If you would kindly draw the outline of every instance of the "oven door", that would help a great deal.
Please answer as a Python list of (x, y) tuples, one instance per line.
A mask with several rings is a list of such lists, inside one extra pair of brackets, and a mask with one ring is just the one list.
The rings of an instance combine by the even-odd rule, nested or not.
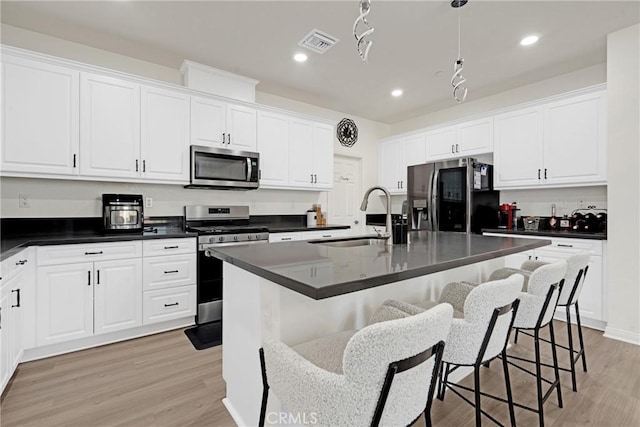
[(257, 153), (199, 146), (191, 146), (191, 184), (186, 187), (195, 188), (209, 187), (214, 188), (249, 189), (259, 188), (259, 154)]
[(141, 209), (137, 207), (115, 206), (105, 207), (104, 218), (105, 229), (113, 231), (122, 230), (126, 230), (133, 231), (142, 229), (142, 214)]

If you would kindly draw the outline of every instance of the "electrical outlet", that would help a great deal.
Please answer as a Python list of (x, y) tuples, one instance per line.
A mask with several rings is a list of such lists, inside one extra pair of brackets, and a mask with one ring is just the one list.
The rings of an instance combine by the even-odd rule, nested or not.
[(153, 199), (151, 197), (147, 197), (145, 200), (145, 207), (148, 208), (152, 208), (153, 204)]
[(579, 200), (578, 204), (580, 209), (584, 209), (586, 206), (586, 204), (585, 200), (581, 199), (582, 200)]
[(30, 202), (29, 198), (27, 194), (19, 194), (19, 208), (30, 208)]

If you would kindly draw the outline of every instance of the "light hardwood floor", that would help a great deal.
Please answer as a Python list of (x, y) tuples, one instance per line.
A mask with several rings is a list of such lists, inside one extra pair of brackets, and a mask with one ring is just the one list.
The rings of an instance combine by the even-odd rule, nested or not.
[[(221, 374), (221, 347), (196, 352), (181, 329), (152, 336), (28, 363), (22, 364), (5, 394), (0, 407), (0, 423), (2, 427), (30, 426), (234, 426), (233, 422), (221, 402), (225, 389)], [(585, 328), (589, 373), (578, 372), (578, 393), (571, 390), (569, 373), (561, 373), (564, 409), (558, 408), (554, 394), (545, 405), (545, 422), (547, 426), (640, 426), (640, 347), (604, 338), (601, 332)], [(474, 426), (474, 409), (449, 391), (444, 401), (435, 400), (432, 413), (434, 426)], [(517, 401), (530, 405), (535, 403), (535, 384), (532, 378), (511, 368), (514, 396)], [(494, 363), (490, 368), (482, 368), (482, 390), (504, 396), (504, 385), (500, 363)], [(483, 408), (497, 417), (501, 422), (509, 423), (506, 405), (483, 399)], [(523, 410), (516, 410), (518, 426), (537, 426), (537, 415)], [(531, 338), (522, 336), (510, 352), (530, 356)], [(566, 340), (566, 331), (564, 323), (556, 322), (557, 334), (562, 341)], [(561, 353), (561, 362), (566, 363), (569, 357)], [(424, 427), (424, 420), (419, 420), (415, 426)], [(550, 353), (546, 350), (545, 357), (550, 362)], [(468, 378), (463, 383), (471, 385)]]

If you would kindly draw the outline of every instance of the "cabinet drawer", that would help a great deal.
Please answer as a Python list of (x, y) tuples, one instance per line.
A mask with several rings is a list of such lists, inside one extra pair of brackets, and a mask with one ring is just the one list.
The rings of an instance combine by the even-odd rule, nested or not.
[(192, 285), (144, 292), (143, 301), (143, 324), (145, 325), (196, 315), (196, 284)]
[(551, 245), (545, 247), (540, 249), (556, 251), (573, 252), (577, 253), (582, 251), (586, 251), (598, 256), (602, 255), (602, 242), (593, 240), (575, 239), (553, 238)]
[(30, 252), (30, 248), (27, 248), (5, 260), (0, 264), (0, 277), (2, 280), (1, 285), (8, 282), (16, 273), (25, 267), (28, 263), (33, 262), (32, 256)]
[(143, 290), (150, 290), (195, 284), (196, 282), (196, 254), (190, 254), (188, 255), (182, 255), (155, 257), (145, 257), (143, 263)]
[(303, 232), (301, 234), (301, 239), (304, 240), (322, 239), (331, 238), (335, 238), (349, 235), (349, 230), (345, 229), (334, 229), (332, 230), (317, 231)]
[(159, 239), (147, 240), (143, 242), (143, 253), (145, 257), (180, 254), (196, 254), (196, 246), (197, 248), (196, 238), (175, 238), (173, 239)]
[(280, 242), (294, 241), (298, 241), (301, 240), (301, 233), (297, 232), (299, 233), (273, 233), (269, 235), (269, 243)]
[(37, 265), (42, 266), (49, 265), (95, 261), (126, 259), (142, 256), (142, 241), (123, 241), (121, 242), (100, 243), (42, 246), (37, 247)]

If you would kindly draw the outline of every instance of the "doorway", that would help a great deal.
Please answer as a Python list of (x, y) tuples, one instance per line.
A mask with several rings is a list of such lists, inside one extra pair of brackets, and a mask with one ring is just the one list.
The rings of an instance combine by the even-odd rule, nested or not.
[(363, 234), (363, 221), (364, 215), (359, 208), (361, 202), (360, 198), (362, 194), (361, 183), (361, 159), (353, 157), (336, 155), (334, 159), (333, 190), (328, 193), (328, 210), (330, 223), (338, 225), (347, 225), (351, 227), (352, 234)]

